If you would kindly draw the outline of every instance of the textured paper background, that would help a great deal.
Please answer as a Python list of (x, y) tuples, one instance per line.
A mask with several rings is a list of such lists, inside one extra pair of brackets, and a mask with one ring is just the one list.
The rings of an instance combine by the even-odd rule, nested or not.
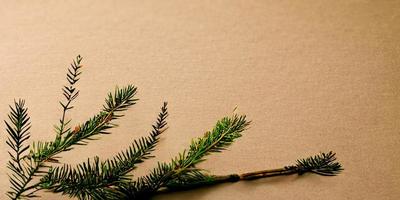
[[(170, 128), (163, 138), (155, 154), (158, 160), (167, 160), (187, 146), (191, 139), (211, 128), (217, 119), (230, 114), (235, 106), (253, 120), (252, 128), (225, 153), (211, 156), (201, 166), (217, 174), (258, 170), (279, 167), (292, 163), (296, 159), (323, 151), (334, 150), (346, 169), (341, 176), (329, 178), (310, 175), (302, 178), (292, 177), (222, 185), (208, 189), (202, 189), (154, 198), (161, 200), (185, 199), (190, 198), (194, 200), (223, 199), (239, 200), (244, 199), (400, 199), (400, 193), (400, 123), (399, 82), (400, 68), (400, 1), (247, 1), (173, 1), (0, 1), (0, 119), (4, 119), (14, 98), (25, 98), (32, 118), (32, 140), (50, 140), (54, 136), (52, 125), (56, 123), (61, 111), (58, 102), (62, 97), (60, 89), (65, 82), (66, 67), (77, 54), (83, 55), (85, 68), (79, 86), (81, 93), (70, 116), (76, 124), (93, 115), (101, 108), (105, 95), (117, 85), (132, 83), (138, 86), (140, 102), (119, 121), (120, 127), (114, 130), (112, 135), (104, 136), (88, 145), (63, 154), (62, 162), (77, 163), (96, 155), (106, 158), (128, 146), (132, 138), (147, 134), (164, 100), (170, 103)], [(6, 152), (4, 124), (1, 124), (1, 144), (0, 193), (4, 194), (8, 186), (5, 164), (9, 157)], [(139, 175), (156, 164), (154, 159), (140, 166), (146, 170), (138, 170)], [(60, 199), (58, 195), (41, 193), (43, 199)]]

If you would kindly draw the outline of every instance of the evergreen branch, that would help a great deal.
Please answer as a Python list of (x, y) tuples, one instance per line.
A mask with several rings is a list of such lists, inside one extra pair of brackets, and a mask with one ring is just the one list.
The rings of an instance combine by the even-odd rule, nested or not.
[(9, 136), (6, 141), (7, 145), (13, 150), (8, 152), (11, 158), (7, 166), (12, 172), (9, 176), (11, 187), (10, 186), (11, 191), (8, 191), (7, 194), (10, 199), (16, 199), (33, 197), (35, 196), (28, 191), (33, 188), (29, 188), (28, 184), (33, 177), (34, 173), (38, 170), (38, 166), (33, 163), (24, 162), (24, 158), (26, 157), (26, 152), (29, 146), (24, 144), (30, 137), (30, 133), (29, 131), (31, 126), (29, 121), (30, 119), (27, 112), (27, 108), (24, 107), (26, 101), (22, 100), (17, 101), (19, 102), (14, 101), (14, 107), (10, 107), (9, 122), (5, 121), (6, 126), (6, 130)]
[[(67, 103), (59, 103), (63, 106), (64, 110), (55, 140), (51, 142), (39, 142), (33, 143), (30, 154), (24, 157), (31, 162), (26, 166), (22, 166), (20, 160), (20, 155), (30, 147), (21, 147), (17, 142), (21, 143), (29, 138), (24, 136), (27, 130), (21, 130), (22, 137), (18, 141), (16, 140), (18, 128), (22, 129), (27, 127), (17, 123), (16, 118), (20, 115), (24, 117), (26, 112), (23, 108), (23, 102), (16, 104), (16, 110), (12, 109), (10, 119), (12, 123), (16, 124), (16, 130), (13, 130), (11, 126), (6, 122), (10, 134), (14, 140), (14, 144), (11, 140), (6, 143), (16, 151), (20, 151), (14, 156), (9, 153), (14, 163), (9, 164), (9, 168), (15, 173), (10, 177), (10, 181), (13, 187), (10, 188), (14, 191), (9, 192), (9, 197), (17, 199), (24, 197), (35, 197), (34, 192), (40, 189), (37, 184), (28, 186), (33, 177), (45, 173), (42, 169), (45, 165), (46, 162), (58, 162), (56, 155), (61, 152), (71, 150), (73, 145), (83, 145), (87, 144), (87, 140), (92, 140), (94, 135), (103, 134), (108, 134), (107, 129), (117, 126), (111, 123), (111, 121), (123, 116), (120, 112), (124, 111), (136, 103), (137, 99), (133, 98), (136, 94), (137, 88), (131, 85), (121, 89), (116, 88), (114, 94), (109, 93), (102, 111), (86, 122), (78, 126), (73, 130), (64, 128), (69, 122), (65, 122), (65, 114), (67, 110), (72, 109), (71, 103), (78, 95), (78, 91), (75, 90), (74, 85), (79, 79), (80, 72), (78, 71), (80, 68), (81, 57), (79, 55), (71, 66), (73, 68), (68, 70), (67, 79), (71, 87), (63, 87), (64, 95), (67, 99)], [(24, 195), (29, 190), (37, 189), (36, 190)], [(25, 123), (29, 118), (21, 121)], [(65, 134), (65, 136), (60, 135)]]
[(217, 122), (215, 128), (211, 132), (207, 132), (204, 137), (193, 140), (189, 148), (186, 158), (181, 161), (183, 162), (178, 164), (180, 165), (187, 166), (187, 168), (191, 167), (195, 167), (195, 165), (203, 160), (202, 158), (210, 153), (215, 152), (219, 152), (223, 150), (232, 143), (234, 142), (234, 140), (242, 136), (241, 134), (251, 122), (246, 121), (246, 116), (239, 116), (235, 114), (233, 117), (226, 117), (221, 120)]
[(297, 164), (295, 166), (291, 166), (288, 168), (295, 168), (298, 174), (301, 175), (308, 172), (313, 173), (324, 176), (334, 176), (341, 172), (343, 169), (340, 163), (336, 162), (335, 152), (329, 151), (331, 152), (326, 153), (322, 153), (313, 157), (309, 157), (304, 159), (301, 159), (297, 160)]
[(295, 174), (302, 175), (306, 173), (313, 173), (324, 176), (334, 176), (340, 173), (343, 169), (340, 163), (336, 161), (335, 153), (331, 151), (327, 153), (321, 153), (315, 156), (297, 160), (295, 165), (286, 166), (282, 168), (252, 172), (248, 173), (240, 174), (233, 174), (221, 176), (208, 175), (201, 172), (197, 172), (197, 174), (192, 175), (188, 178), (182, 178), (171, 181), (163, 188), (162, 188), (156, 192), (161, 193), (165, 193), (175, 191), (187, 190), (224, 183), (232, 182), (245, 181), (278, 176), (284, 176), (291, 175)]
[(67, 78), (66, 78), (69, 84), (63, 87), (62, 89), (66, 102), (62, 102), (62, 101), (59, 102), (63, 109), (62, 117), (61, 117), (59, 126), (55, 126), (56, 132), (57, 130), (57, 135), (60, 136), (70, 130), (70, 128), (66, 128), (66, 127), (70, 122), (70, 120), (67, 121), (65, 120), (67, 111), (73, 108), (73, 106), (71, 106), (72, 101), (76, 99), (79, 94), (79, 90), (76, 89), (75, 85), (78, 81), (79, 80), (79, 76), (82, 72), (80, 70), (82, 67), (81, 63), (82, 59), (82, 58), (79, 54), (74, 61), (71, 63), (70, 68), (68, 68)]
[[(67, 132), (64, 137), (56, 136), (55, 140), (51, 142), (41, 142), (33, 143), (31, 151), (28, 158), (33, 160), (38, 168), (32, 172), (32, 176), (35, 176), (39, 174), (45, 174), (46, 172), (39, 170), (43, 167), (48, 167), (44, 165), (47, 162), (58, 162), (56, 155), (62, 152), (71, 150), (74, 145), (86, 145), (88, 140), (94, 140), (93, 136), (101, 134), (108, 134), (107, 130), (116, 126), (117, 125), (111, 123), (111, 121), (123, 116), (122, 114), (114, 114), (125, 110), (136, 103), (137, 99), (133, 98), (136, 94), (136, 87), (130, 85), (119, 90), (118, 86), (115, 90), (114, 95), (109, 94), (103, 109), (100, 113), (77, 127), (72, 131)], [(41, 183), (34, 184), (38, 190), (42, 189), (40, 186)], [(29, 178), (28, 182), (32, 180)]]
[(100, 134), (109, 134), (107, 130), (116, 126), (116, 125), (110, 122), (123, 116), (123, 115), (118, 113), (125, 110), (129, 107), (135, 104), (138, 99), (133, 98), (136, 94), (137, 88), (131, 84), (126, 87), (121, 89), (117, 87), (113, 96), (110, 92), (102, 111), (84, 123), (75, 127), (75, 129), (66, 133), (64, 137), (57, 137), (53, 142), (40, 142), (34, 143), (31, 153), (32, 157), (39, 161), (59, 162), (53, 157), (62, 152), (71, 150), (74, 145), (86, 145), (88, 140), (93, 140), (93, 137)]
[(129, 184), (120, 186), (118, 190), (125, 195), (125, 198), (130, 199), (147, 199), (154, 195), (156, 191), (163, 187), (165, 187), (172, 181), (176, 181), (176, 178), (184, 176), (189, 176), (195, 174), (199, 174), (201, 170), (196, 168), (194, 166), (205, 159), (202, 158), (212, 152), (219, 152), (223, 150), (241, 136), (241, 132), (243, 132), (250, 123), (246, 120), (246, 116), (239, 116), (235, 114), (231, 117), (226, 117), (217, 122), (213, 130), (205, 133), (203, 137), (193, 140), (188, 150), (185, 150), (176, 157), (169, 163), (158, 163), (158, 166), (151, 171), (149, 175), (138, 178), (138, 180)]
[(23, 143), (30, 138), (29, 130), (31, 126), (30, 125), (29, 119), (27, 112), (27, 108), (24, 108), (25, 102), (24, 100), (19, 100), (18, 102), (14, 101), (14, 108), (10, 106), (10, 114), (8, 114), (9, 122), (5, 121), (6, 126), (6, 130), (9, 135), (7, 139), (6, 143), (13, 151), (13, 153), (9, 152), (10, 158), (11, 156), (12, 161), (18, 165), (18, 169), (22, 169), (21, 165), (22, 155), (29, 147), (29, 145), (25, 146)]
[(155, 125), (153, 125), (149, 136), (140, 138), (139, 140), (135, 140), (127, 150), (117, 154), (114, 158), (101, 162), (100, 162), (98, 157), (94, 157), (94, 162), (88, 161), (79, 165), (74, 168), (68, 165), (64, 165), (63, 167), (56, 167), (49, 170), (49, 173), (42, 178), (41, 183), (42, 188), (50, 190), (57, 193), (67, 194), (72, 197), (77, 197), (80, 199), (98, 199), (97, 197), (104, 199), (106, 195), (108, 199), (119, 199), (120, 193), (112, 188), (124, 182), (129, 182), (131, 178), (127, 174), (136, 168), (136, 164), (143, 162), (144, 160), (152, 157), (150, 154), (154, 149), (159, 140), (159, 136), (165, 131), (167, 123), (165, 122), (168, 115), (167, 107), (167, 103), (164, 103)]
[[(97, 156), (92, 160), (88, 160), (74, 167), (66, 164), (60, 167), (51, 167), (46, 164), (53, 162), (58, 162), (58, 154), (72, 149), (76, 145), (85, 145), (96, 136), (103, 134), (109, 134), (109, 129), (118, 126), (112, 121), (124, 116), (122, 112), (136, 103), (137, 88), (132, 85), (122, 88), (117, 87), (113, 93), (109, 93), (100, 112), (85, 122), (77, 126), (72, 130), (66, 117), (67, 111), (73, 108), (72, 103), (80, 93), (74, 86), (79, 80), (82, 58), (78, 55), (69, 68), (67, 74), (68, 84), (62, 88), (65, 101), (60, 101), (63, 111), (59, 123), (55, 127), (57, 135), (53, 141), (33, 143), (29, 154), (26, 153), (30, 146), (25, 144), (30, 136), (30, 120), (23, 100), (15, 101), (8, 116), (9, 120), (5, 122), (8, 135), (6, 142), (11, 149), (9, 153), (10, 159), (6, 166), (12, 171), (9, 175), (10, 189), (7, 193), (8, 197), (13, 200), (37, 197), (36, 192), (42, 189), (64, 194), (81, 199), (141, 199), (149, 199), (157, 193), (188, 189), (228, 182), (233, 182), (285, 175), (312, 173), (323, 176), (334, 176), (340, 173), (343, 169), (340, 163), (336, 162), (335, 153), (331, 152), (297, 160), (296, 164), (277, 169), (259, 171), (242, 174), (234, 174), (223, 176), (210, 175), (195, 166), (204, 160), (206, 155), (224, 150), (235, 141), (250, 124), (245, 115), (239, 116), (235, 114), (230, 117), (225, 117), (218, 121), (213, 129), (205, 133), (203, 137), (192, 140), (190, 146), (169, 162), (161, 162), (147, 175), (138, 178), (134, 181), (129, 173), (136, 169), (137, 165), (152, 157), (151, 153), (159, 142), (159, 137), (166, 129), (166, 119), (168, 115), (167, 102), (162, 106), (161, 111), (149, 135), (133, 141), (130, 147), (114, 156), (113, 158), (102, 161)], [(36, 175), (42, 178), (35, 183), (31, 183)]]

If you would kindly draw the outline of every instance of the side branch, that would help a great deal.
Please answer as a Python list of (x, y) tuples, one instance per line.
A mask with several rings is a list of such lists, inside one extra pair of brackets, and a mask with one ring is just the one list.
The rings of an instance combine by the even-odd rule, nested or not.
[(184, 184), (175, 183), (167, 185), (167, 186), (159, 189), (156, 193), (165, 193), (184, 190), (189, 190), (224, 183), (244, 181), (249, 181), (257, 179), (279, 176), (285, 176), (297, 174), (302, 175), (306, 173), (313, 173), (324, 176), (334, 176), (340, 173), (343, 169), (340, 163), (336, 162), (335, 152), (330, 152), (328, 153), (322, 153), (318, 155), (304, 159), (298, 160), (296, 164), (288, 166), (282, 168), (265, 170), (252, 172), (241, 174), (234, 174), (218, 176), (204, 175), (202, 179), (197, 181), (187, 182)]

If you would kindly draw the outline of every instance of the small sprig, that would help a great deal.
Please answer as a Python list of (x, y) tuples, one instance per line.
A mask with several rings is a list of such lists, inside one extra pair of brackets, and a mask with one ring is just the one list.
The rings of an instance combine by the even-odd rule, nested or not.
[(313, 157), (312, 156), (304, 159), (301, 159), (297, 160), (297, 164), (294, 166), (290, 166), (296, 168), (299, 175), (309, 172), (324, 176), (334, 176), (340, 173), (343, 169), (340, 163), (339, 162), (335, 162), (336, 160), (335, 153), (331, 151), (327, 153), (322, 153)]
[(68, 110), (73, 109), (73, 105), (72, 107), (71, 102), (77, 98), (79, 94), (79, 90), (77, 90), (75, 86), (77, 82), (78, 82), (80, 78), (78, 77), (83, 73), (79, 70), (83, 67), (82, 66), (81, 64), (82, 58), (79, 54), (74, 61), (73, 59), (73, 61), (68, 69), (67, 77), (66, 78), (68, 82), (68, 85), (67, 85), (62, 88), (63, 94), (65, 98), (65, 102), (61, 101), (59, 102), (62, 107), (63, 110), (61, 119), (58, 121), (60, 122), (59, 126), (55, 126), (55, 129), (58, 137), (61, 137), (61, 135), (69, 131), (71, 129), (67, 127), (71, 120), (66, 120), (66, 114)]
[(64, 137), (56, 137), (54, 141), (50, 142), (40, 142), (34, 143), (31, 155), (36, 161), (47, 161), (50, 159), (54, 160), (54, 156), (62, 152), (71, 150), (74, 145), (83, 145), (87, 144), (87, 141), (95, 139), (94, 136), (101, 134), (110, 134), (107, 130), (116, 126), (112, 121), (123, 116), (120, 112), (124, 111), (129, 107), (135, 104), (138, 99), (133, 98), (136, 94), (137, 89), (134, 85), (129, 85), (121, 89), (117, 87), (113, 96), (110, 92), (102, 111), (90, 119), (73, 130), (66, 133)]
[(30, 122), (30, 118), (28, 117), (27, 108), (24, 107), (26, 101), (22, 100), (17, 101), (19, 102), (14, 101), (14, 107), (10, 107), (10, 114), (8, 114), (9, 122), (5, 121), (6, 126), (6, 130), (9, 135), (7, 139), (6, 144), (11, 148), (13, 152), (8, 152), (12, 160), (10, 163), (13, 166), (15, 166), (15, 169), (22, 169), (21, 163), (23, 156), (24, 152), (26, 152), (30, 145), (24, 145), (24, 142), (30, 138), (30, 134), (29, 130), (31, 127)]
[(37, 165), (36, 166), (28, 161), (24, 161), (25, 156), (29, 146), (25, 144), (30, 137), (30, 118), (28, 117), (27, 108), (24, 107), (26, 101), (22, 100), (17, 101), (19, 102), (14, 101), (14, 107), (10, 106), (10, 114), (8, 114), (9, 122), (5, 121), (6, 126), (6, 130), (9, 136), (6, 142), (11, 149), (12, 150), (8, 152), (11, 159), (6, 166), (13, 172), (9, 176), (10, 183), (11, 185), (10, 189), (7, 193), (10, 199), (14, 199), (27, 198), (35, 197), (31, 191), (31, 190), (35, 188), (29, 186), (28, 184), (33, 177), (34, 173), (38, 170)]

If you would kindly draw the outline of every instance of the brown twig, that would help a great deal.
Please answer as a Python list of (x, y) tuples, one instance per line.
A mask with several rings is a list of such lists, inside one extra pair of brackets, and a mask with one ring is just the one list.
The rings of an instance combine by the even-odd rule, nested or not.
[(255, 180), (256, 179), (272, 177), (279, 176), (285, 176), (289, 175), (298, 174), (298, 168), (295, 166), (289, 166), (291, 167), (286, 167), (275, 169), (265, 170), (252, 172), (241, 174), (235, 174), (216, 176), (212, 176), (205, 180), (195, 182), (191, 183), (187, 183), (183, 185), (170, 186), (162, 188), (156, 192), (160, 193), (166, 193), (176, 191), (196, 189), (197, 188), (208, 186), (224, 183)]

